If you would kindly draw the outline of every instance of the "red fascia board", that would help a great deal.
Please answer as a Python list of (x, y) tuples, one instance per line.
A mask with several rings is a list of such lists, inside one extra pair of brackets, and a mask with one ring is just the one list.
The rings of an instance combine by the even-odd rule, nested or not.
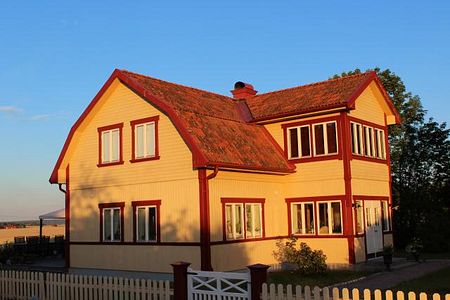
[[(254, 123), (268, 121), (276, 119), (281, 119), (303, 114), (313, 113), (317, 112), (317, 114), (312, 116), (308, 115), (309, 116), (305, 116), (302, 118), (307, 118), (312, 117), (317, 115), (321, 115), (331, 113), (329, 112), (324, 112), (322, 111), (333, 109), (337, 109), (341, 108), (343, 109), (347, 109), (347, 108), (344, 104), (340, 103), (334, 103), (336, 104), (331, 104), (327, 106), (324, 106), (311, 109), (307, 109), (291, 111), (272, 115), (255, 118), (254, 119), (250, 121), (250, 123)], [(282, 120), (278, 121), (275, 122), (282, 122)]]
[(375, 71), (371, 71), (367, 77), (367, 79), (362, 82), (358, 87), (352, 94), (346, 102), (348, 103), (346, 104), (348, 109), (355, 109), (355, 103), (357, 99), (361, 94), (369, 85), (372, 81), (372, 80), (376, 78), (376, 73)]
[(396, 124), (401, 124), (401, 117), (398, 111), (395, 107), (391, 98), (389, 95), (377, 75), (375, 78), (375, 82), (381, 91), (389, 107), (392, 111), (395, 116)]
[(244, 165), (229, 163), (210, 163), (214, 166), (218, 166), (216, 167), (235, 169), (241, 170), (256, 171), (267, 172), (280, 173), (284, 173), (286, 174), (291, 173), (295, 173), (295, 168), (293, 169), (277, 168), (271, 168), (256, 166), (248, 165)]

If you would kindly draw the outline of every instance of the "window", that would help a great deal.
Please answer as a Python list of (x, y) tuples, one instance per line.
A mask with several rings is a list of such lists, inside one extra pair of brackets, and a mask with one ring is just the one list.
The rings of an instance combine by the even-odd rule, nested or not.
[(317, 206), (318, 212), (319, 230), (319, 234), (342, 234), (342, 226), (341, 205), (340, 201), (333, 201), (331, 202), (318, 202)]
[(312, 202), (307, 202), (303, 203), (291, 203), (292, 229), (292, 234), (315, 234), (314, 205)]
[(389, 215), (388, 202), (386, 201), (382, 201), (382, 213), (383, 217), (382, 224), (383, 231), (390, 231), (390, 220)]
[(105, 204), (99, 204), (100, 214), (100, 240), (104, 242), (118, 242), (123, 241), (123, 213), (124, 203), (107, 203)]
[(109, 126), (98, 128), (99, 136), (99, 166), (119, 164), (123, 163), (122, 156), (122, 133), (123, 123)]
[(157, 133), (159, 116), (132, 121), (130, 123), (132, 127), (132, 158), (131, 162), (135, 162), (139, 161), (148, 160), (158, 159), (158, 138)]
[(221, 199), (224, 206), (224, 238), (228, 240), (245, 239), (258, 238), (263, 236), (263, 199), (228, 199)]
[[(292, 127), (288, 127), (286, 131), (287, 137), (286, 136), (287, 149), (288, 147), (287, 154), (289, 159), (294, 159), (309, 158), (313, 156), (322, 156), (336, 154), (338, 153), (337, 128), (337, 121), (332, 121), (330, 122), (303, 125)], [(310, 134), (312, 129), (313, 135)]]
[(352, 153), (356, 155), (369, 157), (371, 158), (386, 159), (385, 140), (385, 135), (384, 130), (375, 128), (370, 126), (362, 125), (351, 121), (351, 137), (352, 141), (351, 143)]
[(363, 204), (361, 200), (357, 200), (359, 201), (355, 201), (355, 218), (356, 232), (357, 234), (361, 234), (364, 233), (364, 229), (363, 212)]
[(151, 201), (132, 201), (133, 211), (134, 235), (134, 241), (139, 242), (160, 242), (160, 230), (159, 226), (160, 214), (160, 208), (161, 200), (155, 200)]

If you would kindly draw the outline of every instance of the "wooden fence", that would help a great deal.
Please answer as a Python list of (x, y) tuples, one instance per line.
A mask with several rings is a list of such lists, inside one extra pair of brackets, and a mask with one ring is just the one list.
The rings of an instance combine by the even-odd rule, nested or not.
[(390, 290), (382, 292), (381, 290), (377, 289), (373, 291), (366, 289), (360, 294), (359, 289), (354, 289), (350, 290), (346, 288), (341, 289), (337, 288), (331, 288), (333, 289), (315, 287), (312, 289), (308, 286), (305, 287), (288, 285), (284, 286), (280, 284), (276, 286), (273, 284), (263, 284), (262, 291), (262, 300), (338, 300), (395, 300), (393, 299), (400, 300), (450, 300), (450, 294), (442, 296), (436, 293), (430, 296), (425, 293), (421, 293), (417, 294), (413, 292), (406, 293), (402, 291), (394, 292)]
[(86, 276), (82, 275), (31, 272), (9, 271), (0, 271), (0, 300), (13, 299), (30, 299), (34, 297), (39, 300), (43, 299), (50, 300), (67, 300), (72, 299), (91, 300), (114, 299), (133, 300), (169, 300), (173, 294), (173, 290), (171, 290), (169, 281), (158, 281), (139, 279), (133, 279), (117, 277)]

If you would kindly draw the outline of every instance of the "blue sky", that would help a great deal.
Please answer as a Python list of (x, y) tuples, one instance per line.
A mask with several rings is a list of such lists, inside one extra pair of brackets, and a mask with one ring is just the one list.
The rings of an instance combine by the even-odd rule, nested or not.
[(264, 92), (327, 79), (331, 75), (356, 68), (365, 69), (377, 66), (390, 69), (401, 76), (410, 91), (421, 96), (424, 106), (435, 120), (450, 122), (450, 76), (450, 1), (232, 1), (120, 1), (43, 1), (2, 1), (0, 5), (0, 171), (0, 220), (36, 219), (39, 214), (64, 207), (63, 195), (47, 181), (69, 129), (115, 68), (121, 68), (180, 83), (228, 95), (235, 81), (241, 80), (252, 83), (258, 91)]

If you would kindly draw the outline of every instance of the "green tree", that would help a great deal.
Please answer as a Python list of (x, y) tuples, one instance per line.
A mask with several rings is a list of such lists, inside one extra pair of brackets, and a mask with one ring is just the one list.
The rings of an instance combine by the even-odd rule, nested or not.
[[(394, 213), (395, 242), (397, 247), (402, 248), (414, 237), (418, 237), (422, 240), (427, 251), (438, 251), (450, 249), (450, 217), (449, 212), (450, 202), (450, 132), (445, 123), (439, 124), (432, 119), (424, 120), (426, 111), (423, 107), (419, 96), (408, 92), (405, 85), (399, 76), (389, 70), (381, 70), (375, 67), (374, 69), (392, 100), (400, 115), (402, 120), (401, 124), (389, 127), (389, 137), (391, 156), (391, 167), (393, 182), (393, 204), (396, 209)], [(333, 76), (334, 78), (362, 73), (360, 69)]]

